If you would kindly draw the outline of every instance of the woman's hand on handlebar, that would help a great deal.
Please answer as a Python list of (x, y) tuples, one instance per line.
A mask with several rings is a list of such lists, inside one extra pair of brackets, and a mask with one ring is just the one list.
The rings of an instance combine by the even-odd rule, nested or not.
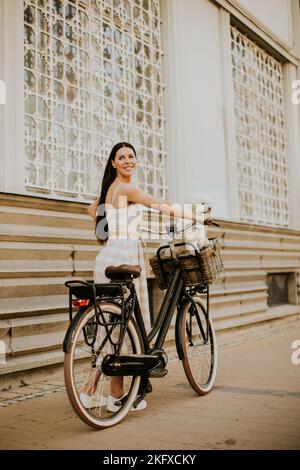
[(213, 225), (217, 227), (219, 227), (219, 225), (217, 223), (212, 220), (211, 215), (211, 207), (208, 207), (207, 211), (204, 212), (204, 225)]
[(211, 220), (211, 207), (206, 204), (205, 204), (203, 216), (204, 225), (209, 225), (209, 221)]
[(204, 221), (204, 225), (212, 225), (217, 227), (221, 227), (220, 226), (219, 224), (215, 222), (210, 218), (211, 219), (207, 219)]

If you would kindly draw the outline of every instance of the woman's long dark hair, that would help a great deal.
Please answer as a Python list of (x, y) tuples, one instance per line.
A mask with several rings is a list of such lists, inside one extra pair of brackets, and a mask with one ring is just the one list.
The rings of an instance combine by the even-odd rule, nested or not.
[[(104, 172), (101, 189), (100, 196), (99, 204), (100, 208), (96, 217), (96, 221), (97, 236), (99, 243), (104, 244), (108, 241), (108, 226), (106, 217), (105, 204), (106, 197), (108, 189), (115, 179), (117, 175), (116, 169), (112, 165), (112, 161), (114, 161), (117, 152), (120, 148), (125, 147), (131, 148), (136, 156), (136, 152), (134, 148), (130, 143), (124, 142), (120, 142), (115, 145), (112, 149), (109, 156)], [(98, 225), (99, 229), (97, 229)]]

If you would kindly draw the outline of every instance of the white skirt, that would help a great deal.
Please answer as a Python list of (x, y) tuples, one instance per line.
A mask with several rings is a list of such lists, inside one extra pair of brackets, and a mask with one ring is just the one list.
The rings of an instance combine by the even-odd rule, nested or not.
[(150, 322), (149, 304), (148, 295), (146, 272), (142, 245), (139, 239), (134, 239), (130, 238), (126, 239), (110, 238), (102, 248), (96, 258), (94, 268), (94, 283), (103, 283), (111, 281), (105, 276), (105, 270), (107, 266), (117, 266), (123, 264), (141, 265), (141, 273), (140, 277), (134, 280), (139, 302), (145, 323), (149, 328)]

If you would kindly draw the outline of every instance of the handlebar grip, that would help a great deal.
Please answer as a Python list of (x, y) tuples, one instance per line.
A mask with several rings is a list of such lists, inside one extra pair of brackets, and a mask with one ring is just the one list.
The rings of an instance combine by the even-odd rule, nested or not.
[(220, 227), (220, 225), (212, 220), (213, 219), (207, 219), (204, 221), (204, 225), (212, 225), (218, 227)]

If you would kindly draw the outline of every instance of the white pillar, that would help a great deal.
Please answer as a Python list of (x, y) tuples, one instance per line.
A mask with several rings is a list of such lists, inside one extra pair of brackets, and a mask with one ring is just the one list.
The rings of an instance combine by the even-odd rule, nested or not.
[(169, 199), (187, 203), (193, 198), (200, 200), (204, 194), (212, 203), (215, 217), (234, 218), (234, 211), (230, 212), (228, 175), (226, 165), (224, 109), (222, 80), (223, 74), (220, 48), (221, 34), (219, 9), (210, 0), (162, 0), (162, 40), (164, 55), (163, 69), (166, 86), (165, 99), (167, 167), (167, 183), (169, 187)]
[[(291, 213), (290, 224), (291, 228), (300, 229), (300, 147), (300, 104), (293, 103), (292, 98), (293, 91), (292, 86), (293, 81), (300, 80), (300, 66), (296, 67), (291, 64), (286, 64), (284, 67), (285, 91), (286, 101), (286, 117), (287, 129), (288, 151), (288, 156), (290, 179), (290, 207)], [(300, 58), (300, 5), (299, 1), (291, 1), (292, 26), (291, 30), (292, 34), (292, 49), (294, 54)]]
[[(3, 185), (2, 181), (4, 176), (4, 121), (5, 105), (0, 102), (0, 189)], [(5, 85), (4, 78), (4, 37), (3, 24), (4, 20), (3, 15), (4, 0), (0, 0), (0, 81), (1, 79)]]
[(289, 181), (290, 194), (289, 195), (289, 202), (290, 218), (289, 225), (291, 228), (300, 229), (300, 160), (300, 135), (299, 131), (300, 127), (299, 114), (299, 110), (300, 104), (297, 105), (292, 102), (292, 90), (291, 86), (293, 81), (296, 80), (296, 67), (291, 64), (286, 64), (284, 67), (284, 81), (286, 101), (285, 111), (286, 111), (286, 126), (288, 155)]
[[(293, 1), (291, 5), (292, 7), (293, 30), (293, 48), (295, 55), (300, 58), (300, 2), (298, 1)], [(299, 103), (294, 106), (297, 106), (298, 112), (298, 133), (300, 136), (300, 103)], [(300, 64), (298, 64), (298, 66), (296, 70), (296, 80), (300, 80)], [(299, 155), (294, 157), (300, 160), (300, 152)], [(298, 201), (300, 200), (299, 198)]]
[(0, 79), (5, 82), (6, 90), (6, 105), (1, 105), (0, 113), (0, 190), (10, 192), (24, 192), (25, 175), (24, 158), (24, 40), (23, 35), (23, 0), (0, 0)]
[(183, 7), (181, 0), (175, 2), (172, 0), (161, 0), (161, 7), (162, 33), (162, 47), (164, 52), (163, 59), (163, 78), (166, 85), (164, 92), (164, 111), (167, 118), (165, 128), (165, 141), (167, 153), (166, 166), (166, 180), (168, 188), (168, 200), (184, 203), (184, 191), (185, 167), (183, 158), (185, 145), (184, 140), (184, 133), (180, 130), (183, 126), (182, 101), (182, 86), (181, 82), (182, 64), (182, 53), (181, 49), (184, 32), (181, 23), (181, 10)]
[(221, 79), (222, 83), (223, 111), (224, 139), (224, 147), (226, 179), (227, 188), (226, 189), (228, 209), (228, 217), (232, 220), (239, 220), (238, 179), (236, 148), (235, 116), (234, 103), (234, 91), (232, 67), (231, 35), (230, 24), (230, 14), (223, 9), (219, 9), (220, 27), (220, 46), (222, 70), (222, 75)]

